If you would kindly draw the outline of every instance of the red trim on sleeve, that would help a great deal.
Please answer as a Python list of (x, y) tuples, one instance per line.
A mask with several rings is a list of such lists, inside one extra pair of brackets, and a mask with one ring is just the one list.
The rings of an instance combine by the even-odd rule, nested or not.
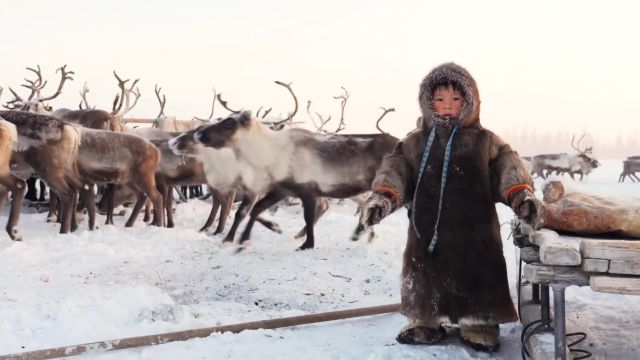
[(400, 197), (398, 193), (393, 189), (390, 187), (384, 185), (380, 185), (375, 188), (376, 193), (377, 192), (378, 192), (390, 194), (395, 201), (396, 203), (396, 207), (400, 206), (401, 205), (400, 201)]
[(528, 190), (532, 192), (533, 192), (533, 190), (531, 186), (527, 184), (517, 184), (512, 186), (504, 192), (504, 198), (508, 203), (509, 201), (509, 197), (514, 193), (521, 190)]

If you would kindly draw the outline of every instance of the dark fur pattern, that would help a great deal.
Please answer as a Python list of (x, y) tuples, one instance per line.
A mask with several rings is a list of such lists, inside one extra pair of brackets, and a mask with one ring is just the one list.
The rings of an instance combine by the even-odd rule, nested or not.
[(16, 125), (18, 135), (34, 140), (39, 143), (49, 140), (60, 140), (62, 137), (62, 133), (65, 123), (50, 116), (21, 111), (0, 111), (0, 117)]

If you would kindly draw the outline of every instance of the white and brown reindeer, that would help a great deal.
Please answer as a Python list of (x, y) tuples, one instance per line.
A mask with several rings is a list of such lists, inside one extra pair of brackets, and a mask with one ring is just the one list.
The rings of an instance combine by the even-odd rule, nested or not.
[(587, 147), (580, 150), (580, 143), (584, 137), (584, 135), (578, 140), (577, 145), (574, 144), (575, 138), (575, 134), (571, 141), (571, 147), (578, 152), (570, 155), (566, 153), (556, 154), (549, 154), (537, 155), (532, 158), (532, 164), (531, 175), (537, 175), (545, 179), (554, 171), (559, 175), (568, 173), (572, 179), (575, 179), (574, 174), (580, 174), (580, 180), (582, 180), (584, 175), (588, 175), (593, 169), (597, 168), (601, 164), (592, 156), (592, 147)]
[[(203, 145), (194, 140), (194, 134), (205, 126), (201, 126), (183, 133), (169, 141), (168, 145), (174, 154), (197, 160), (203, 167), (206, 182), (212, 194), (214, 207), (221, 206), (218, 228), (214, 234), (221, 232), (224, 226), (224, 222), (228, 216), (237, 193), (237, 188), (241, 189), (242, 201), (235, 215), (233, 223), (223, 242), (232, 242), (240, 222), (246, 215), (260, 194), (255, 193), (243, 187), (243, 177), (253, 177), (250, 169), (241, 169), (234, 153), (231, 149), (214, 149)], [(261, 217), (256, 220), (273, 231), (280, 232), (278, 225)], [(216, 214), (213, 207), (210, 215), (201, 231), (205, 230), (212, 223)]]
[(240, 238), (241, 244), (249, 239), (251, 230), (257, 216), (262, 212), (286, 196), (295, 196), (301, 198), (303, 205), (307, 236), (305, 242), (298, 248), (302, 250), (314, 247), (314, 225), (317, 197), (346, 198), (368, 191), (375, 174), (381, 163), (384, 155), (391, 152), (399, 140), (388, 134), (354, 135), (320, 135), (304, 129), (288, 128), (281, 131), (272, 131), (247, 111), (234, 114), (216, 124), (206, 126), (196, 132), (194, 138), (204, 145), (217, 149), (228, 148), (232, 150), (238, 159), (241, 171), (250, 171), (253, 176), (243, 178), (244, 186), (258, 194), (266, 194), (252, 209), (248, 223)]

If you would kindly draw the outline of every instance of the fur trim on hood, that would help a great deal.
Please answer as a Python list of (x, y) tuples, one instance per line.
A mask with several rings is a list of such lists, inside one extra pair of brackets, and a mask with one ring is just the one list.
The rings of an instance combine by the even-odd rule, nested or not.
[[(457, 123), (461, 128), (472, 127), (480, 127), (479, 113), (480, 111), (480, 101), (478, 89), (475, 81), (468, 71), (462, 67), (454, 63), (445, 63), (433, 69), (421, 82), (419, 94), (419, 102), (422, 113), (421, 129), (429, 129), (434, 122), (442, 122)], [(459, 115), (448, 120), (440, 118), (435, 112), (432, 107), (432, 94), (435, 86), (444, 82), (456, 83), (463, 91), (464, 102)]]

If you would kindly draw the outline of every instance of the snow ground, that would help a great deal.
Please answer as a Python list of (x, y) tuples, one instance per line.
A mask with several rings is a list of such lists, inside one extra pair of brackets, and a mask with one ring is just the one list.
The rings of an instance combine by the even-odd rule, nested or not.
[[(24, 235), (24, 242), (12, 242), (4, 231), (0, 237), (0, 272), (3, 276), (0, 291), (0, 354), (5, 354), (127, 337), (399, 302), (399, 276), (408, 221), (404, 210), (392, 215), (377, 227), (377, 236), (372, 243), (350, 241), (349, 237), (357, 221), (354, 204), (333, 205), (316, 226), (316, 249), (302, 252), (293, 251), (302, 241), (292, 239), (303, 223), (300, 206), (282, 208), (272, 217), (283, 228), (283, 234), (276, 234), (256, 224), (250, 249), (235, 255), (233, 247), (221, 247), (221, 237), (197, 233), (209, 212), (209, 203), (195, 200), (177, 206), (175, 229), (147, 227), (140, 220), (134, 228), (123, 229), (124, 218), (118, 217), (116, 226), (101, 226), (97, 231), (89, 232), (84, 223), (74, 235), (59, 235), (57, 226), (43, 222), (46, 214), (38, 214), (32, 209), (25, 209), (20, 226)], [(492, 356), (471, 350), (461, 344), (454, 332), (443, 343), (433, 346), (409, 346), (396, 344), (395, 336), (406, 320), (398, 313), (272, 330), (247, 331), (237, 334), (214, 334), (206, 338), (113, 352), (83, 354), (80, 359), (394, 359), (472, 359), (479, 358), (520, 359), (520, 323), (501, 325), (501, 350)], [(640, 359), (640, 297), (595, 293), (588, 288), (571, 287), (567, 291), (567, 331), (587, 331), (586, 344), (579, 347), (592, 351), (597, 359)], [(616, 183), (621, 167), (620, 160), (603, 161), (582, 187), (590, 191), (611, 196), (640, 197), (640, 184)], [(510, 284), (515, 302), (515, 250), (508, 236), (510, 231), (508, 223), (513, 216), (508, 207), (498, 204), (497, 209), (500, 217)]]

